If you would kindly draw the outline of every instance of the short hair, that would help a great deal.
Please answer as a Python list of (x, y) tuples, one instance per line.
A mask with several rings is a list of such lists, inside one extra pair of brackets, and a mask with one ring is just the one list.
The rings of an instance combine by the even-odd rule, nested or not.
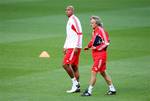
[(100, 18), (101, 17), (96, 16), (92, 16), (91, 15), (90, 20), (93, 19), (95, 20), (97, 25), (103, 27), (103, 24)]
[(74, 7), (71, 5), (70, 5), (66, 7), (72, 9), (72, 11), (74, 11)]

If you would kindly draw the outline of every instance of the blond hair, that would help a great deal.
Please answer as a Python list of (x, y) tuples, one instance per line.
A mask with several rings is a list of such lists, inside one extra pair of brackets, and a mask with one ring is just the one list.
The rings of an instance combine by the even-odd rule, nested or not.
[(93, 19), (95, 20), (97, 25), (103, 27), (103, 24), (100, 18), (101, 17), (96, 16), (92, 16), (91, 15), (90, 20)]

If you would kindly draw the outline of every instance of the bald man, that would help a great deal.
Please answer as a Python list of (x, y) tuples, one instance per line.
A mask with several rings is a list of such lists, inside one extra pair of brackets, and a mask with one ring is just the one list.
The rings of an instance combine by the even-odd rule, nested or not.
[(68, 17), (69, 18), (67, 23), (66, 30), (67, 37), (66, 38), (63, 51), (64, 53), (63, 63), (63, 67), (71, 79), (72, 81), (72, 87), (71, 89), (66, 91), (67, 93), (71, 93), (80, 92), (79, 75), (78, 65), (79, 63), (79, 58), (82, 46), (82, 31), (81, 24), (79, 20), (74, 14), (74, 7), (72, 6), (67, 6), (66, 9), (66, 14)]

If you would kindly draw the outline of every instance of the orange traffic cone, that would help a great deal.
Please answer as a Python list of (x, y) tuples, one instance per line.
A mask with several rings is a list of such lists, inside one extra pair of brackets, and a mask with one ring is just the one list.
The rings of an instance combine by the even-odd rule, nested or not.
[(42, 51), (39, 57), (42, 58), (49, 58), (51, 56), (47, 53), (49, 52), (43, 51)]

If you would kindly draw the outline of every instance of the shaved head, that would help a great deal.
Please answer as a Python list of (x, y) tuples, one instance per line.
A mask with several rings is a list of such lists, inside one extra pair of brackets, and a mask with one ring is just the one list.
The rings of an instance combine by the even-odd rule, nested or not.
[(74, 11), (74, 7), (71, 5), (70, 5), (65, 8), (67, 9), (72, 9), (70, 10)]
[(70, 5), (66, 7), (66, 15), (69, 17), (73, 15), (74, 13), (74, 7), (71, 5)]

